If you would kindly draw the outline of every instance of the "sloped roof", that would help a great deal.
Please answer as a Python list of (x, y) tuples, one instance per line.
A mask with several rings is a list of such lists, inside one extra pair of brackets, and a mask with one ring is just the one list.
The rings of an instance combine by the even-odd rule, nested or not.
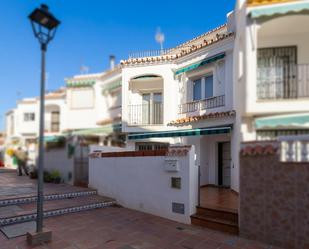
[(290, 2), (294, 2), (299, 0), (247, 0), (247, 5), (250, 6), (257, 6), (271, 4), (276, 4)]
[(220, 118), (226, 117), (235, 116), (236, 114), (235, 110), (230, 110), (232, 111), (216, 112), (207, 114), (192, 116), (182, 118), (172, 121), (167, 125), (172, 126), (178, 126), (185, 125), (189, 123), (192, 123), (197, 122), (201, 120), (211, 119)]
[(164, 62), (169, 62), (177, 59), (189, 54), (197, 51), (205, 47), (209, 46), (225, 39), (233, 36), (235, 34), (232, 32), (228, 32), (225, 24), (217, 28), (212, 30), (182, 44), (176, 47), (169, 50), (169, 52), (163, 55), (134, 58), (120, 61), (121, 65), (134, 65), (138, 64)]
[(59, 89), (54, 91), (46, 94), (45, 97), (47, 99), (56, 99), (65, 97), (66, 93), (66, 89), (65, 88), (61, 88)]

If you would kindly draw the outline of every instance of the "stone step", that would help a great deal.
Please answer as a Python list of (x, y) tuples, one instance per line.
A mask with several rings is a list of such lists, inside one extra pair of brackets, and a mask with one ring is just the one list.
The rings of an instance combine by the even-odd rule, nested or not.
[(237, 210), (227, 209), (208, 206), (205, 207), (197, 206), (197, 212), (196, 214), (200, 216), (218, 219), (220, 219), (232, 222), (238, 224), (238, 214)]
[[(111, 206), (116, 205), (116, 201), (110, 198), (98, 196), (99, 195), (91, 195), (89, 196), (82, 196), (70, 199), (62, 199), (44, 202), (44, 209), (43, 214), (44, 218), (62, 215), (70, 213), (79, 212), (93, 209), (102, 208)], [(0, 226), (4, 226), (28, 221), (35, 220), (37, 215), (36, 212), (36, 203), (35, 202), (31, 203), (26, 203), (18, 205), (18, 209), (11, 215), (6, 217), (0, 217)]]
[(17, 171), (17, 170), (12, 168), (0, 167), (0, 173), (15, 173), (16, 175)]
[(194, 225), (196, 225), (209, 228), (209, 229), (213, 229), (219, 231), (228, 233), (236, 235), (240, 234), (239, 233), (238, 223), (233, 222), (223, 219), (207, 217), (196, 214), (191, 216), (191, 223)]
[[(60, 193), (48, 194), (44, 195), (44, 201), (57, 200), (70, 198), (74, 198), (84, 196), (96, 195), (97, 191), (96, 190), (88, 189), (89, 190), (79, 191), (66, 192)], [(30, 195), (28, 196), (23, 196), (11, 198), (4, 199), (0, 199), (0, 207), (12, 205), (16, 205), (29, 203), (36, 202), (38, 196), (34, 195)]]

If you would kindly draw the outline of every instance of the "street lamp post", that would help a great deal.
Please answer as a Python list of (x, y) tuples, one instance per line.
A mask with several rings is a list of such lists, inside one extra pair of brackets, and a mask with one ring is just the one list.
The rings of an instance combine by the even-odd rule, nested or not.
[(51, 239), (51, 233), (50, 231), (46, 237), (43, 232), (43, 201), (44, 197), (43, 192), (43, 182), (44, 160), (44, 120), (45, 84), (45, 56), (47, 48), (48, 43), (54, 38), (57, 28), (60, 23), (49, 11), (47, 5), (42, 4), (40, 8), (36, 8), (29, 16), (34, 34), (38, 40), (41, 46), (41, 73), (40, 96), (40, 109), (39, 142), (38, 170), (38, 185), (37, 206), (37, 210), (36, 231), (35, 235), (29, 233), (27, 238), (29, 243), (34, 244), (44, 242)]

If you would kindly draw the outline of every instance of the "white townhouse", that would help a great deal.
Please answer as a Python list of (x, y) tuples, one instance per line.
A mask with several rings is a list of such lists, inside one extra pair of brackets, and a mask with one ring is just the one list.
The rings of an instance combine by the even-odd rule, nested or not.
[(93, 74), (85, 74), (77, 75), (71, 78), (66, 79), (67, 95), (67, 117), (66, 115), (67, 125), (64, 133), (66, 133), (86, 139), (91, 140), (96, 143), (102, 145), (124, 146), (124, 136), (121, 135), (121, 68), (114, 65), (114, 58), (112, 55), (110, 59), (111, 68), (101, 73)]
[[(6, 136), (5, 147), (11, 147), (22, 146), (27, 148), (29, 152), (29, 156), (33, 164), (35, 160), (36, 152), (36, 147), (39, 129), (39, 105), (40, 103), (39, 98), (25, 98), (19, 101), (18, 102), (16, 108), (6, 113)], [(45, 95), (45, 140), (52, 140), (60, 135), (65, 126), (65, 115), (66, 111), (65, 106), (65, 89), (62, 88), (56, 91), (50, 92)], [(10, 166), (13, 162), (6, 155), (6, 160)]]
[[(111, 55), (111, 68), (101, 73), (93, 74), (82, 74), (66, 79), (66, 86), (55, 91), (50, 92), (45, 94), (45, 131), (44, 138), (47, 143), (57, 143), (66, 139), (72, 144), (76, 145), (80, 143), (84, 145), (85, 152), (82, 152), (83, 156), (87, 156), (89, 144), (111, 145), (121, 147), (125, 146), (125, 137), (121, 132), (121, 68), (115, 65), (115, 58)], [(39, 98), (36, 97), (32, 98), (24, 98), (18, 102), (16, 108), (6, 113), (6, 140), (5, 144), (6, 148), (21, 146), (26, 147), (31, 154), (33, 162), (36, 156), (37, 142), (39, 127)], [(8, 163), (11, 165), (11, 161), (6, 155)]]
[[(38, 136), (39, 124), (39, 98), (25, 98), (17, 102), (17, 107), (6, 113), (6, 125), (7, 143), (13, 142), (22, 145), (26, 145), (32, 143), (36, 140)], [(65, 98), (66, 96), (64, 87), (58, 90), (45, 94), (45, 135), (48, 136), (59, 135), (65, 126)]]
[(309, 1), (305, 0), (298, 1), (278, 0), (261, 1), (257, 0), (239, 0), (236, 5), (235, 12), (236, 31), (234, 57), (235, 61), (234, 74), (234, 84), (237, 97), (235, 103), (238, 114), (236, 124), (239, 141), (258, 140), (270, 140), (275, 139), (279, 136), (309, 134), (309, 12)]
[(196, 149), (196, 160), (201, 172), (200, 185), (212, 185), (229, 187), (238, 191), (238, 176), (237, 172), (238, 166), (233, 161), (237, 161), (238, 151), (234, 150), (235, 139), (233, 126), (236, 113), (234, 104), (233, 85), (233, 58), (234, 36), (234, 15), (230, 13), (226, 24), (171, 49), (136, 53), (131, 54), (128, 60), (122, 61), (123, 73), (122, 80), (123, 84), (122, 95), (123, 106), (122, 111), (122, 131), (128, 134), (127, 147), (138, 150), (147, 150), (164, 148), (171, 144), (194, 145)]

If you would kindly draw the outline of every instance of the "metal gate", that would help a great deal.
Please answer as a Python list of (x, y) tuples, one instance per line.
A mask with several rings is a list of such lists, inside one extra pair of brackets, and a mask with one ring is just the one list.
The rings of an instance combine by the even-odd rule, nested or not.
[(74, 159), (74, 185), (77, 186), (88, 187), (88, 182), (89, 182), (88, 178), (89, 174), (89, 162), (88, 158), (89, 150), (88, 146), (79, 146), (75, 154)]

